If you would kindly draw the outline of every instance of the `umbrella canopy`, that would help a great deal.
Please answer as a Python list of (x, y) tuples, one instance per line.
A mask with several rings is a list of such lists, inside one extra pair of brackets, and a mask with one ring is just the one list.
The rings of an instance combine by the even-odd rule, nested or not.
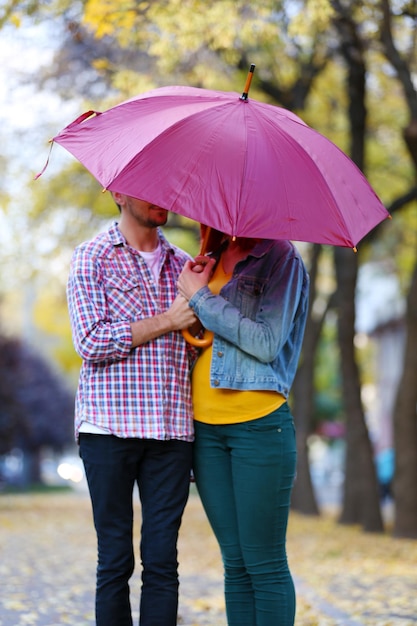
[(157, 88), (102, 112), (89, 111), (62, 130), (53, 140), (74, 155), (106, 189), (143, 199), (233, 236), (284, 239), (353, 247), (371, 230), (389, 215), (360, 170), (335, 144), (307, 125), (297, 116), (285, 109), (241, 97), (237, 94), (182, 86)]

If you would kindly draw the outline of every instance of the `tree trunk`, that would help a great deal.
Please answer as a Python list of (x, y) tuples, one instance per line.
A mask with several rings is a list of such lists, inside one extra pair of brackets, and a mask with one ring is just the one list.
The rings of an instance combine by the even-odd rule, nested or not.
[(338, 249), (335, 253), (335, 263), (338, 286), (338, 333), (340, 352), (344, 404), (346, 413), (346, 451), (345, 484), (342, 510), (339, 521), (344, 524), (361, 524), (366, 531), (379, 532), (383, 531), (383, 525), (379, 501), (379, 493), (372, 448), (363, 412), (360, 392), (361, 388), (360, 379), (354, 351), (355, 301), (355, 291), (358, 265), (357, 256), (352, 250)]
[(314, 365), (318, 342), (325, 314), (318, 321), (312, 318), (312, 306), (316, 296), (316, 282), (319, 260), (322, 249), (320, 245), (313, 245), (312, 250), (312, 261), (309, 269), (310, 281), (309, 308), (301, 359), (294, 383), (292, 393), (293, 411), (297, 435), (297, 475), (293, 490), (291, 504), (292, 508), (304, 514), (318, 516), (319, 511), (311, 479), (308, 449), (308, 438), (312, 431), (314, 400)]
[[(354, 350), (355, 318), (355, 295), (358, 266), (358, 257), (351, 250), (335, 249), (335, 261), (338, 289), (338, 333), (341, 361), (343, 396), (346, 415), (346, 465), (344, 498), (340, 522), (348, 524), (361, 524), (366, 531), (381, 532), (383, 527), (379, 498), (379, 494), (372, 448), (369, 437), (361, 401), (361, 383)], [(364, 167), (364, 148), (367, 110), (365, 104), (366, 82), (366, 68), (363, 47), (358, 27), (349, 11), (338, 0), (334, 0), (334, 5), (338, 12), (335, 25), (339, 32), (341, 43), (341, 52), (347, 64), (347, 85), (349, 100), (349, 119), (351, 131), (350, 156), (362, 171)]]
[(41, 476), (41, 451), (38, 449), (28, 449), (22, 448), (23, 456), (23, 464), (22, 473), (19, 479), (19, 487), (26, 489), (35, 485), (39, 485), (42, 483)]
[[(394, 481), (395, 519), (393, 532), (395, 536), (402, 537), (417, 538), (417, 492), (415, 486), (417, 475), (417, 417), (416, 413), (417, 393), (417, 264), (414, 270), (407, 301), (406, 322), (406, 345), (402, 375), (399, 384), (394, 412), (394, 443), (396, 454)], [(397, 48), (393, 35), (391, 3), (387, 0), (381, 0), (382, 18), (380, 35), (385, 55), (395, 70), (398, 80), (402, 86), (410, 115), (408, 123), (403, 132), (403, 137), (416, 172), (417, 172), (417, 95), (411, 61)]]
[(417, 352), (417, 265), (416, 263), (407, 301), (406, 326), (406, 345), (404, 359), (403, 371), (398, 390), (394, 413), (394, 443), (396, 454), (394, 482), (394, 495), (396, 512), (393, 533), (397, 537), (417, 538), (417, 492), (416, 488), (417, 474)]

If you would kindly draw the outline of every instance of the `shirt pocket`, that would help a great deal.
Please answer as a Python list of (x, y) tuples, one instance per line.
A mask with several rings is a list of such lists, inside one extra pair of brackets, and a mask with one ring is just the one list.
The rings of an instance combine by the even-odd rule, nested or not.
[(240, 303), (240, 311), (243, 316), (254, 320), (259, 309), (262, 300), (262, 296), (268, 280), (257, 277), (247, 276), (241, 276), (238, 280), (238, 292)]
[(108, 308), (112, 321), (119, 320), (127, 320), (131, 321), (140, 317), (143, 307), (142, 295), (143, 293), (140, 279), (131, 275), (120, 275), (116, 276), (106, 275), (104, 279)]

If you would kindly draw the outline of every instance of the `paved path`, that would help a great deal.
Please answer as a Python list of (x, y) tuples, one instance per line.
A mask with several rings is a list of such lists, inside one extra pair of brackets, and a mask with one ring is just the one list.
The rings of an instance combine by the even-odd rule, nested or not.
[[(85, 494), (61, 494), (54, 496), (0, 496), (0, 626), (94, 626), (94, 586), (96, 555), (96, 547), (89, 500)], [(331, 578), (312, 586), (295, 574), (298, 601), (297, 626), (415, 626), (417, 622), (417, 579), (382, 578), (368, 588), (355, 573), (338, 569)], [(217, 545), (211, 533), (197, 496), (192, 496), (187, 507), (180, 538), (180, 603), (178, 624), (182, 626), (226, 626), (223, 595), (222, 569)], [(388, 600), (385, 607), (379, 600), (378, 609), (366, 619), (355, 616), (355, 599), (367, 594), (370, 598), (376, 591)], [(132, 579), (131, 592), (132, 604), (138, 601), (140, 584), (138, 572)], [(133, 614), (136, 624), (138, 613), (134, 606)]]

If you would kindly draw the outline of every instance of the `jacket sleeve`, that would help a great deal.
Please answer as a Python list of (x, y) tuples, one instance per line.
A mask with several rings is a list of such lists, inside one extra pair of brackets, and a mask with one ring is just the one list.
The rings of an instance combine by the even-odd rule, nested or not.
[(207, 286), (201, 289), (190, 299), (190, 305), (205, 327), (250, 355), (265, 363), (273, 361), (284, 345), (290, 341), (297, 318), (301, 316), (305, 318), (307, 303), (302, 296), (306, 291), (305, 286), (308, 279), (304, 266), (300, 258), (294, 254), (275, 264), (271, 271), (268, 282), (260, 299), (255, 319), (243, 316), (238, 308), (224, 296), (213, 294)]

